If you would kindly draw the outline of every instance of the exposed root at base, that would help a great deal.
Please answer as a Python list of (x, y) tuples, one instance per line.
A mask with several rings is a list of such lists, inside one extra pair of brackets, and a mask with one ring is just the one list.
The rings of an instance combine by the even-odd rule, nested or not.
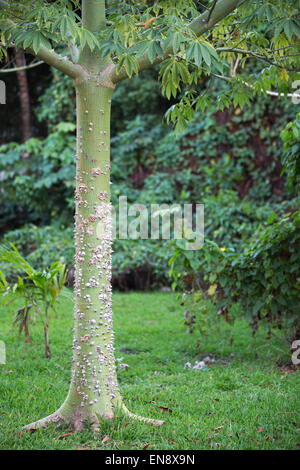
[(44, 428), (48, 426), (47, 425), (51, 423), (56, 423), (58, 427), (59, 426), (65, 423), (66, 421), (64, 417), (57, 411), (50, 415), (37, 421), (23, 427), (23, 431), (29, 431), (36, 430), (40, 428)]
[[(29, 431), (36, 430), (42, 428), (46, 428), (50, 423), (54, 423), (58, 427), (64, 424), (71, 425), (73, 430), (79, 431), (83, 429), (85, 420), (89, 419), (95, 431), (99, 430), (98, 421), (95, 416), (91, 417), (85, 416), (81, 413), (78, 413), (75, 411), (71, 419), (66, 418), (60, 413), (60, 409), (52, 414), (28, 425), (23, 427), (23, 431)], [(137, 415), (131, 412), (127, 409), (125, 405), (121, 405), (121, 410), (125, 415), (135, 420), (154, 425), (159, 426), (163, 425), (166, 421), (147, 418)], [(106, 417), (106, 419), (113, 419), (113, 417)]]
[(149, 418), (145, 418), (141, 416), (135, 414), (131, 412), (127, 409), (125, 405), (122, 405), (122, 411), (131, 418), (139, 421), (144, 422), (148, 424), (152, 424), (156, 426), (160, 426), (164, 424), (165, 422), (166, 421), (160, 420), (158, 420)]

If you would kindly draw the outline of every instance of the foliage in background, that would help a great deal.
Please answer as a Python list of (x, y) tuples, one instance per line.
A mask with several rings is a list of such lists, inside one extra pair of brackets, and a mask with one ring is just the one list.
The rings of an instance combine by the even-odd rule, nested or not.
[(292, 186), (293, 191), (297, 194), (299, 194), (300, 186), (300, 113), (298, 113), (295, 120), (287, 125), (287, 127), (282, 131), (281, 136), (284, 143), (283, 153), (283, 157), (282, 161), (284, 166), (282, 173), (287, 173), (287, 177), (289, 185)]
[(75, 171), (74, 161), (75, 143), (75, 138), (70, 132), (74, 130), (75, 124), (61, 122), (57, 126), (55, 131), (43, 140), (36, 138), (29, 139), (23, 144), (11, 143), (0, 146), (0, 164), (1, 198), (4, 202), (1, 213), (1, 232), (6, 231), (10, 228), (17, 227), (27, 222), (48, 223), (53, 216), (62, 221), (72, 221), (73, 190)]
[[(270, 335), (273, 327), (286, 330), (289, 343), (300, 334), (300, 326), (299, 306), (300, 302), (300, 233), (299, 184), (299, 114), (294, 122), (289, 123), (281, 134), (284, 144), (283, 155), (284, 171), (288, 174), (288, 183), (296, 185), (290, 190), (296, 197), (279, 205), (272, 205), (279, 211), (267, 214), (265, 205), (262, 222), (252, 234), (248, 232), (238, 245), (231, 243), (224, 236), (219, 240), (207, 239), (203, 249), (195, 254), (185, 250), (182, 241), (172, 242), (175, 247), (175, 251), (169, 262), (171, 266), (169, 274), (174, 280), (173, 287), (187, 288), (189, 292), (188, 310), (186, 312), (186, 324), (191, 332), (197, 324), (202, 334), (207, 328), (208, 320), (202, 298), (209, 296), (216, 307), (215, 317), (224, 316), (228, 322), (235, 319), (228, 315), (231, 308), (237, 301), (250, 324), (254, 336), (260, 322), (268, 322)], [(226, 229), (225, 220), (222, 229)], [(235, 203), (234, 210), (238, 209)], [(249, 226), (253, 229), (253, 224)]]
[(260, 322), (268, 323), (270, 332), (272, 328), (285, 329), (289, 343), (294, 337), (298, 337), (300, 324), (299, 320), (300, 286), (299, 266), (300, 262), (300, 210), (292, 214), (288, 214), (281, 218), (275, 216), (268, 218), (269, 226), (255, 232), (249, 244), (245, 244), (241, 251), (236, 251), (232, 248), (221, 247), (207, 239), (201, 251), (196, 254), (185, 250), (180, 240), (173, 242), (176, 246), (174, 255), (170, 258), (170, 276), (174, 279), (173, 287), (185, 288), (192, 297), (193, 301), (189, 303), (186, 322), (188, 327), (194, 329), (194, 323), (198, 324), (201, 333), (204, 333), (203, 326), (207, 329), (206, 322), (206, 313), (203, 309), (203, 298), (209, 297), (215, 306), (215, 322), (220, 315), (225, 317), (228, 322), (235, 319), (227, 313), (237, 301), (240, 306), (239, 316), (243, 314), (251, 325), (254, 335)]
[[(116, 88), (112, 112), (112, 201), (117, 210), (119, 195), (127, 195), (129, 205), (136, 202), (148, 205), (152, 203), (205, 203), (205, 236), (222, 246), (237, 248), (249, 238), (274, 212), (280, 215), (295, 209), (296, 190), (285, 185), (285, 175), (281, 176), (282, 143), (279, 137), (285, 123), (294, 119), (296, 108), (287, 100), (263, 96), (249, 107), (218, 111), (214, 106), (204, 114), (199, 110), (189, 127), (182, 135), (175, 137), (174, 132), (164, 125), (161, 118), (161, 109), (167, 106), (159, 93), (159, 87), (154, 79), (155, 71), (149, 71)], [(1, 229), (5, 241), (12, 242), (39, 269), (43, 269), (59, 259), (71, 269), (73, 262), (73, 198), (75, 163), (74, 158), (75, 141), (73, 120), (74, 104), (72, 83), (58, 72), (54, 72), (50, 87), (55, 97), (53, 101), (47, 89), (42, 96), (38, 114), (41, 119), (47, 118), (50, 134), (46, 139), (31, 139), (24, 146), (12, 143), (1, 147), (0, 169), (2, 206)], [(113, 254), (114, 286), (122, 289), (155, 287), (169, 284), (166, 261), (172, 254), (164, 240), (115, 240)], [(225, 85), (220, 81), (215, 91), (216, 98)], [(24, 149), (29, 157), (25, 160), (21, 160)]]

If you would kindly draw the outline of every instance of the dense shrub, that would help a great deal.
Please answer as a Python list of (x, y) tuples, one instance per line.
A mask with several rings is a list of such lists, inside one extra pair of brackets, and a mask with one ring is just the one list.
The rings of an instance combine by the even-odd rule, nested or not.
[(31, 138), (25, 144), (10, 143), (0, 147), (0, 172), (2, 209), (0, 219), (0, 225), (2, 233), (10, 228), (18, 227), (27, 222), (48, 223), (54, 217), (65, 222), (72, 221), (73, 215), (73, 193), (75, 181), (75, 170), (74, 157), (75, 149), (74, 124), (63, 122), (57, 125), (55, 132), (44, 139)]
[[(235, 303), (239, 302), (240, 312), (249, 320), (254, 335), (260, 322), (268, 323), (269, 327), (284, 328), (290, 340), (299, 335), (300, 327), (299, 305), (300, 301), (300, 217), (298, 184), (299, 180), (299, 114), (294, 122), (289, 124), (281, 134), (284, 141), (283, 157), (284, 169), (287, 173), (290, 185), (295, 185), (291, 192), (296, 194), (296, 198), (271, 205), (267, 204), (262, 207), (263, 211), (256, 213), (252, 201), (235, 201), (232, 207), (232, 217), (224, 216), (224, 221), (220, 228), (212, 231), (213, 222), (208, 224), (209, 237), (200, 251), (196, 252), (186, 251), (184, 241), (172, 242), (175, 247), (175, 251), (169, 262), (171, 266), (169, 274), (173, 279), (173, 288), (179, 287), (189, 290), (189, 309), (186, 313), (186, 324), (192, 331), (198, 323), (203, 332), (207, 318), (201, 303), (203, 296), (208, 296), (215, 306), (215, 319), (219, 315), (224, 315), (227, 321), (231, 320), (229, 313)], [(237, 244), (227, 236), (239, 234)], [(236, 226), (242, 217), (242, 229), (238, 234)], [(222, 205), (218, 199), (216, 211), (222, 211)], [(274, 212), (275, 206), (278, 212)], [(220, 216), (218, 222), (222, 221)]]
[(201, 251), (197, 253), (185, 250), (182, 241), (176, 241), (175, 253), (170, 261), (171, 266), (170, 275), (175, 279), (173, 287), (178, 285), (196, 293), (194, 305), (190, 307), (192, 315), (203, 314), (199, 308), (199, 301), (204, 295), (212, 299), (215, 305), (215, 314), (225, 315), (228, 320), (228, 313), (234, 303), (239, 302), (241, 309), (240, 314), (244, 315), (251, 323), (254, 334), (258, 326), (259, 321), (267, 321), (271, 327), (287, 328), (291, 337), (299, 327), (300, 279), (299, 273), (300, 259), (300, 209), (292, 214), (287, 214), (283, 217), (274, 219), (270, 216), (268, 227), (257, 231), (251, 241), (240, 253), (231, 248), (221, 247), (208, 239)]

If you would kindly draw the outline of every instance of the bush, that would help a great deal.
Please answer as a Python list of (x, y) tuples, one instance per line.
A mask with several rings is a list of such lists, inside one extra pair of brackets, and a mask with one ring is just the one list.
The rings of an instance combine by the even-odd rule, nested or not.
[(11, 143), (0, 147), (0, 167), (1, 193), (3, 201), (3, 211), (0, 220), (0, 226), (3, 231), (20, 226), (27, 222), (40, 222), (47, 224), (54, 217), (59, 218), (65, 222), (73, 220), (73, 194), (75, 182), (75, 166), (74, 159), (75, 147), (74, 124), (61, 123), (57, 126), (56, 131), (43, 140), (32, 138), (23, 144)]
[(260, 321), (268, 323), (270, 327), (286, 329), (288, 337), (293, 338), (299, 328), (300, 277), (299, 273), (300, 259), (300, 210), (280, 218), (273, 215), (268, 221), (268, 227), (258, 231), (254, 234), (252, 242), (239, 253), (234, 250), (219, 246), (214, 242), (207, 240), (202, 250), (198, 253), (185, 250), (181, 241), (172, 242), (176, 245), (174, 256), (170, 260), (171, 269), (169, 274), (175, 279), (173, 287), (182, 286), (195, 293), (195, 301), (189, 312), (189, 317), (203, 316), (200, 306), (202, 297), (208, 297), (214, 302), (216, 315), (224, 315), (229, 322), (230, 319), (228, 315), (229, 311), (236, 302), (240, 303), (241, 312), (250, 323), (254, 335)]
[[(280, 214), (273, 213), (271, 205), (265, 205), (262, 212), (256, 211), (250, 201), (234, 201), (235, 195), (226, 193), (233, 202), (231, 217), (227, 214), (218, 217), (219, 230), (212, 220), (208, 219), (208, 231), (210, 236), (214, 234), (214, 241), (207, 239), (201, 252), (186, 251), (183, 242), (179, 240), (173, 243), (175, 251), (169, 262), (171, 266), (169, 274), (174, 279), (173, 288), (179, 286), (190, 290), (189, 309), (186, 313), (186, 324), (192, 332), (197, 322), (203, 330), (208, 319), (206, 313), (201, 304), (203, 295), (209, 297), (215, 306), (215, 313), (225, 317), (227, 321), (231, 320), (229, 313), (237, 302), (241, 310), (251, 324), (254, 336), (260, 322), (268, 323), (270, 328), (284, 328), (290, 341), (300, 334), (299, 308), (300, 298), (300, 220), (299, 197), (272, 206), (281, 209)], [(283, 156), (284, 172), (288, 172), (288, 181), (290, 185), (296, 182), (296, 196), (299, 179), (299, 158), (300, 124), (298, 115), (295, 122), (289, 124), (281, 134), (284, 142)], [(222, 205), (218, 199), (216, 211), (222, 214)], [(237, 222), (241, 220), (241, 231), (237, 231)], [(229, 239), (235, 233), (239, 242)], [(208, 200), (213, 203), (213, 197)]]

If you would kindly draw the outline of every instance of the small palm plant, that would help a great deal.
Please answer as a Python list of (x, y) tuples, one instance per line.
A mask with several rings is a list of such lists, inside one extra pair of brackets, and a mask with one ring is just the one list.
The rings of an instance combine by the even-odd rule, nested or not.
[(15, 322), (20, 323), (19, 332), (19, 336), (24, 327), (26, 341), (30, 342), (28, 325), (30, 312), (32, 308), (41, 319), (43, 323), (45, 340), (45, 354), (46, 358), (50, 358), (49, 334), (50, 320), (52, 314), (55, 310), (57, 300), (62, 291), (67, 277), (66, 268), (62, 263), (58, 262), (53, 263), (50, 267), (42, 271), (36, 271), (22, 256), (14, 245), (10, 243), (10, 247), (0, 246), (0, 261), (7, 264), (19, 273), (21, 272), (25, 274), (23, 278), (18, 275), (18, 281), (15, 283), (9, 283), (6, 279), (4, 273), (0, 270), (0, 294), (2, 294), (2, 305), (7, 305), (12, 304), (16, 301), (22, 299), (24, 306), (18, 310)]

